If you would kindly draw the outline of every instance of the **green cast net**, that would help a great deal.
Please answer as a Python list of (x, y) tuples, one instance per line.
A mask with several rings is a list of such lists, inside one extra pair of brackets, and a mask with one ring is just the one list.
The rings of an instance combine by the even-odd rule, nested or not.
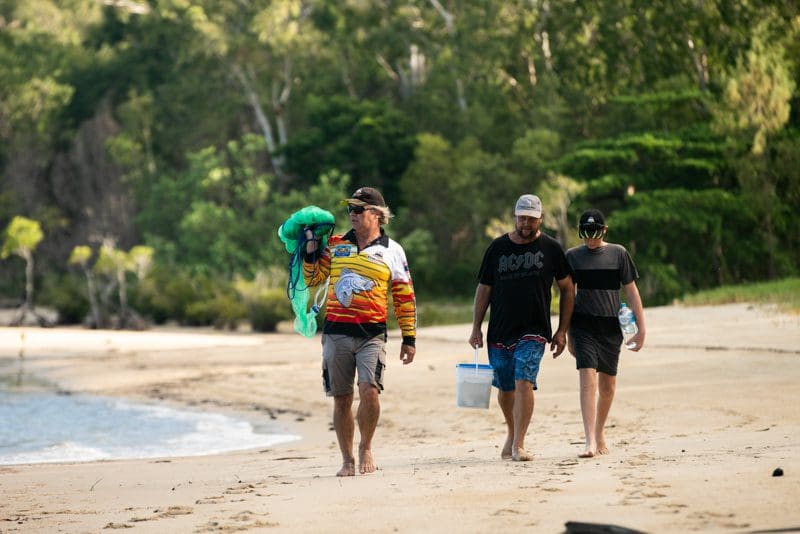
[(305, 282), (302, 265), (307, 243), (306, 234), (306, 229), (310, 229), (320, 242), (315, 253), (317, 259), (327, 245), (327, 241), (332, 233), (335, 226), (335, 217), (330, 212), (313, 205), (301, 209), (291, 215), (278, 229), (278, 235), (290, 254), (289, 266), (289, 279), (287, 283), (287, 296), (290, 300), (295, 317), (293, 324), (295, 331), (306, 337), (313, 337), (317, 329), (316, 317), (324, 301), (327, 290), (327, 282), (318, 289), (313, 303), (309, 307), (310, 295), (310, 289)]

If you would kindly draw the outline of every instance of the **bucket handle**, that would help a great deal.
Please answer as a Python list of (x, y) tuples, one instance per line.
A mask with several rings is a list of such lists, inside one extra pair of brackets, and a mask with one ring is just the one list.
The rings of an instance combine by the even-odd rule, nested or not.
[(479, 374), (478, 373), (479, 365), (478, 360), (479, 362), (479, 348), (476, 346), (474, 349), (475, 370), (475, 375)]

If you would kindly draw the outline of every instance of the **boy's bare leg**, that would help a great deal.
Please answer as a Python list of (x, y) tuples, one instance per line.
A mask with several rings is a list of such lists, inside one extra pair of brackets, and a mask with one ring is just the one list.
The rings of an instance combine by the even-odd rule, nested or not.
[(616, 376), (608, 375), (604, 373), (598, 373), (598, 388), (599, 394), (597, 402), (597, 410), (595, 432), (594, 431), (598, 454), (606, 454), (609, 452), (604, 435), (604, 429), (606, 422), (615, 393), (616, 380)]
[(581, 458), (590, 458), (598, 454), (598, 447), (596, 431), (597, 425), (597, 407), (600, 402), (597, 398), (598, 379), (596, 370), (591, 368), (579, 368), (580, 396), (580, 401), (581, 411), (585, 435), (585, 450), (577, 456)]

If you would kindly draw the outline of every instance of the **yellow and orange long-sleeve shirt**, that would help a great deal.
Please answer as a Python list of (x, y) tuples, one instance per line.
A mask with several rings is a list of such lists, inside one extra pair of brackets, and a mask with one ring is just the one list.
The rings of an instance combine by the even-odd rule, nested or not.
[(326, 307), (326, 317), (323, 334), (342, 334), (357, 337), (371, 337), (382, 334), (386, 336), (386, 324), (388, 313), (388, 297), (391, 292), (396, 319), (402, 332), (404, 344), (415, 345), (417, 316), (414, 290), (404, 249), (381, 230), (381, 236), (359, 251), (353, 229), (345, 234), (332, 236), (326, 248), (318, 254), (306, 254), (303, 263), (305, 281), (310, 286), (317, 286), (330, 276)]

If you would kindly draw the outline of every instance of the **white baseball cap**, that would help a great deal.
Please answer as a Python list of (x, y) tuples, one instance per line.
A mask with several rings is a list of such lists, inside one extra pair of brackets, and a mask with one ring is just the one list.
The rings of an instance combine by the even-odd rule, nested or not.
[(523, 195), (517, 200), (514, 212), (515, 216), (526, 216), (540, 218), (542, 214), (542, 203), (538, 196), (527, 194)]

